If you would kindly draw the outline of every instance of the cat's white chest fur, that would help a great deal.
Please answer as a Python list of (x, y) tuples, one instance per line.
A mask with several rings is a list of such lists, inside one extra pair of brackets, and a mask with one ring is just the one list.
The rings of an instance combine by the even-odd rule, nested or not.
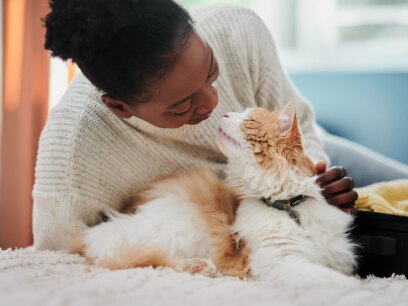
[(291, 271), (298, 269), (310, 269), (309, 273), (317, 273), (316, 267), (326, 266), (350, 276), (354, 262), (352, 246), (344, 232), (351, 220), (351, 216), (346, 214), (322, 201), (310, 198), (294, 208), (300, 218), (299, 226), (293, 219), (289, 217), (287, 212), (266, 206), (262, 200), (251, 198), (242, 200), (237, 212), (236, 220), (233, 226), (233, 230), (239, 233), (239, 237), (248, 242), (248, 246), (251, 250), (250, 263), (252, 275), (258, 279), (273, 281), (281, 279), (277, 275), (283, 276), (285, 269)]

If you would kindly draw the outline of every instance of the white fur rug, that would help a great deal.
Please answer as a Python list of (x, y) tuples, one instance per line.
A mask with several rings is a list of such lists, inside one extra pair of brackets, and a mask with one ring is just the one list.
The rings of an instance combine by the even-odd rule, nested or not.
[(326, 288), (317, 288), (303, 292), (293, 292), (290, 287), (283, 291), (275, 289), (265, 282), (244, 281), (234, 278), (226, 277), (214, 279), (175, 272), (169, 269), (156, 270), (149, 268), (112, 271), (87, 267), (80, 256), (44, 251), (39, 252), (28, 249), (10, 250), (0, 250), (0, 306), (25, 305), (129, 305), (147, 306), (160, 305), (173, 306), (190, 305), (196, 306), (207, 305), (237, 306), (244, 305), (347, 305), (393, 305), (408, 305), (408, 280), (403, 276), (395, 276), (391, 278), (383, 279), (372, 277), (361, 281), (361, 285), (352, 289)]

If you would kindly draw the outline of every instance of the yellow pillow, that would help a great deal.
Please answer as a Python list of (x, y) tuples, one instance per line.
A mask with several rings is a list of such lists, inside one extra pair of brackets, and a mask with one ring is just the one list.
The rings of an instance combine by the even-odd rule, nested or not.
[(359, 195), (356, 205), (359, 210), (366, 210), (383, 213), (408, 216), (408, 179), (403, 179), (399, 180), (395, 180), (387, 182), (382, 182), (356, 189)]

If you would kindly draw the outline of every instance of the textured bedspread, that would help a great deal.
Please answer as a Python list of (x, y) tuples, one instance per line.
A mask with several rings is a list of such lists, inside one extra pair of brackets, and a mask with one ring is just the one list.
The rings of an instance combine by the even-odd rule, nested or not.
[(210, 305), (234, 306), (247, 305), (357, 305), (408, 305), (408, 280), (403, 276), (396, 276), (387, 279), (369, 278), (361, 281), (361, 285), (352, 289), (326, 288), (317, 288), (303, 292), (295, 292), (289, 288), (282, 290), (273, 289), (267, 282), (244, 281), (231, 277), (209, 278), (175, 272), (169, 269), (157, 270), (150, 268), (111, 271), (87, 266), (80, 256), (44, 251), (40, 252), (27, 249), (0, 251), (0, 306), (25, 305), (37, 305), (41, 306), (52, 305), (167, 305), (189, 305), (193, 306)]

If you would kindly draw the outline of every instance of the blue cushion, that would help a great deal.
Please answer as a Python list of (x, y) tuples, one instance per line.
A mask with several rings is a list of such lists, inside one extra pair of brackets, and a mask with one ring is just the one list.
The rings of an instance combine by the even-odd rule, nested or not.
[(395, 159), (408, 163), (408, 72), (370, 72), (366, 73), (358, 72), (307, 72), (303, 73), (292, 73), (290, 76), (298, 89), (314, 106), (318, 122), (330, 132), (357, 142)]

